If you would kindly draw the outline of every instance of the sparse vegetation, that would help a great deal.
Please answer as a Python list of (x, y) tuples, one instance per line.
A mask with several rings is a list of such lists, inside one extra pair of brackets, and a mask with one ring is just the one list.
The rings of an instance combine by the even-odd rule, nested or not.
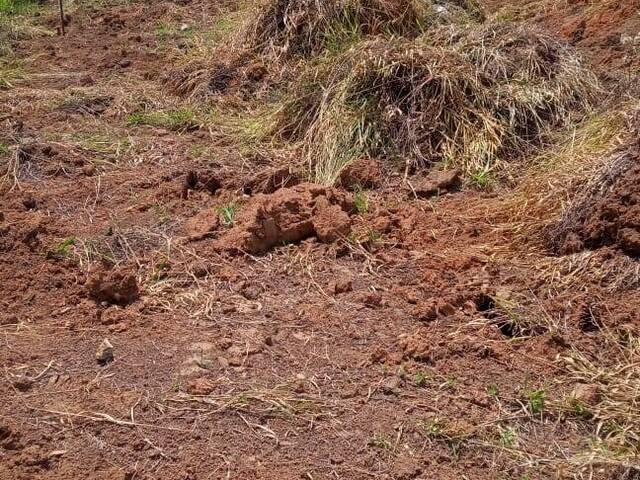
[[(636, 100), (621, 103), (617, 92), (636, 98), (630, 78), (619, 84), (618, 30), (599, 41), (605, 3), (614, 18), (622, 2), (526, 2), (526, 6), (510, 4), (487, 20), (475, 0), (279, 0), (204, 2), (71, 1), (68, 35), (43, 40), (60, 22), (54, 4), (0, 0), (0, 95), (8, 107), (0, 115), (0, 261), (2, 365), (0, 435), (0, 478), (30, 478), (58, 465), (71, 477), (102, 454), (95, 474), (241, 478), (276, 473), (284, 477), (324, 478), (631, 479), (640, 471), (639, 348), (636, 306), (640, 286), (635, 183), (619, 192), (619, 203), (601, 202), (603, 219), (628, 218), (625, 250), (613, 242), (562, 251), (551, 233), (575, 233), (576, 218), (640, 158), (634, 125)], [(130, 284), (138, 290), (131, 303), (93, 293)], [(92, 354), (108, 335), (115, 353), (113, 364), (96, 363)], [(542, 29), (570, 10), (571, 25), (563, 25), (563, 38)], [(606, 52), (606, 76), (587, 44)], [(456, 188), (441, 188), (441, 177), (456, 176)], [(604, 98), (592, 69), (613, 94)], [(628, 18), (625, 29), (640, 28), (640, 20)], [(576, 244), (591, 237), (582, 230)]]
[(414, 376), (414, 383), (416, 386), (421, 388), (425, 386), (427, 382), (427, 376), (422, 372), (417, 372)]
[(543, 390), (537, 390), (533, 391), (528, 391), (524, 393), (527, 399), (528, 410), (531, 414), (536, 415), (540, 415), (544, 411), (546, 399), (546, 392)]
[(191, 108), (184, 107), (175, 110), (157, 111), (148, 112), (144, 111), (137, 112), (129, 115), (126, 122), (128, 126), (139, 126), (144, 125), (163, 128), (176, 131), (184, 131), (197, 128), (198, 125), (195, 112)]
[(364, 214), (368, 213), (369, 209), (369, 199), (367, 194), (362, 188), (357, 188), (354, 193), (354, 202), (356, 210), (359, 214)]
[(222, 221), (223, 225), (227, 227), (233, 226), (235, 217), (240, 207), (240, 204), (236, 202), (230, 202), (221, 206), (217, 209)]
[(18, 81), (24, 78), (24, 73), (21, 65), (17, 60), (0, 58), (0, 89), (8, 89), (14, 87)]
[(386, 450), (392, 450), (392, 445), (391, 441), (386, 438), (383, 434), (377, 434), (371, 439), (368, 444), (379, 449)]

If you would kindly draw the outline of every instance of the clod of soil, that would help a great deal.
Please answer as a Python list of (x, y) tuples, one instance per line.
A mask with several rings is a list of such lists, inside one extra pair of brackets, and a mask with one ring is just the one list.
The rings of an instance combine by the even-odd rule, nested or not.
[(271, 194), (281, 188), (286, 188), (291, 187), (300, 183), (300, 175), (290, 167), (286, 166), (277, 168), (269, 168), (251, 176), (244, 181), (242, 187), (243, 192), (249, 195), (259, 193)]
[(351, 225), (349, 215), (354, 209), (353, 201), (350, 195), (335, 189), (314, 184), (304, 183), (291, 188), (281, 189), (270, 195), (261, 194), (254, 197), (242, 210), (235, 221), (236, 226), (220, 237), (216, 244), (216, 249), (237, 253), (244, 252), (254, 254), (263, 253), (276, 246), (288, 243), (296, 243), (316, 235), (322, 242), (333, 242), (341, 236), (348, 235)]
[(375, 160), (366, 157), (358, 159), (345, 167), (340, 174), (340, 182), (343, 187), (351, 189), (358, 188), (374, 188), (379, 186), (382, 173), (379, 162)]
[(110, 304), (125, 305), (131, 304), (139, 298), (139, 290), (136, 278), (133, 274), (121, 269), (106, 270), (102, 267), (99, 267), (90, 274), (86, 284), (86, 289), (90, 297), (94, 300), (99, 303), (105, 302)]
[(209, 209), (200, 212), (186, 222), (184, 230), (189, 241), (198, 241), (215, 235), (216, 231), (220, 226), (220, 217), (216, 211)]
[(457, 169), (452, 170), (448, 170), (431, 172), (426, 178), (419, 180), (412, 184), (413, 190), (418, 197), (425, 198), (430, 197), (454, 190), (460, 187), (461, 183), (460, 179), (461, 175), (461, 171)]
[(560, 244), (559, 253), (564, 254), (576, 253), (584, 249), (597, 249), (603, 247), (615, 247), (631, 257), (640, 257), (640, 166), (635, 165), (618, 175), (611, 187), (604, 192), (598, 191), (592, 194), (565, 213), (563, 223), (558, 229), (560, 239), (552, 238), (552, 242)]

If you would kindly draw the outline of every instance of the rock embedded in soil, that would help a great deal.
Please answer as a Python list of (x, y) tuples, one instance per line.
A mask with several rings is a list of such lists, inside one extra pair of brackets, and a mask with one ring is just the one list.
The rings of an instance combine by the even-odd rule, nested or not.
[(344, 238), (349, 234), (351, 227), (351, 221), (349, 215), (344, 211), (340, 205), (331, 205), (325, 197), (321, 197), (317, 200), (312, 222), (317, 238), (324, 243), (330, 243), (334, 242), (340, 238)]
[(96, 170), (94, 165), (92, 164), (86, 164), (82, 169), (82, 171), (85, 176), (89, 176), (89, 177), (94, 175)]
[(308, 238), (316, 236), (322, 241), (331, 242), (348, 234), (351, 226), (349, 216), (354, 210), (353, 200), (349, 194), (339, 190), (314, 184), (304, 183), (293, 187), (281, 189), (272, 194), (259, 194), (254, 197), (243, 207), (234, 221), (235, 226), (220, 236), (215, 243), (215, 249), (235, 253), (262, 254), (275, 247), (289, 243), (297, 243)]
[(136, 301), (139, 297), (139, 290), (136, 278), (133, 274), (122, 269), (105, 270), (104, 267), (96, 267), (90, 274), (85, 286), (90, 298), (99, 303), (104, 302), (108, 304), (127, 305)]
[(98, 347), (96, 353), (96, 359), (98, 363), (103, 365), (110, 362), (114, 360), (114, 347), (108, 339), (104, 339)]
[(418, 197), (423, 198), (427, 198), (458, 189), (461, 183), (461, 172), (457, 169), (452, 170), (448, 170), (431, 172), (426, 178), (418, 180), (412, 183), (413, 190)]

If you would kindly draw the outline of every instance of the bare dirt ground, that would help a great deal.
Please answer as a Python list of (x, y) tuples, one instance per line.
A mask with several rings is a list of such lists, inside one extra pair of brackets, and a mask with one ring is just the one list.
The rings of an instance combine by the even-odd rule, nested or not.
[[(0, 159), (5, 170), (0, 200), (0, 479), (319, 479), (323, 478), (462, 479), (640, 478), (638, 463), (639, 313), (640, 230), (638, 148), (627, 120), (594, 150), (570, 150), (568, 167), (556, 174), (539, 168), (488, 191), (419, 173), (409, 189), (403, 181), (403, 169), (364, 162), (345, 174), (341, 186), (329, 188), (306, 183), (258, 146), (249, 148), (214, 117), (191, 117), (190, 103), (166, 90), (166, 72), (183, 56), (220, 34), (220, 19), (234, 14), (233, 2), (151, 2), (79, 4), (72, 9), (66, 36), (35, 34), (12, 43), (22, 71), (0, 91)], [(638, 2), (611, 2), (610, 11), (592, 16), (589, 2), (550, 2), (567, 6), (536, 10), (537, 20), (577, 44), (604, 77), (633, 71), (633, 58), (619, 45), (619, 36), (638, 33)], [(603, 195), (604, 178), (587, 188), (571, 160), (615, 158), (616, 175)], [(32, 21), (45, 32), (56, 30), (56, 17), (50, 4)], [(531, 1), (506, 6), (492, 0), (489, 11), (526, 16)], [(550, 186), (555, 182), (582, 188), (563, 199)], [(350, 175), (367, 188), (366, 195), (350, 189)], [(137, 114), (142, 107), (161, 113), (141, 119)], [(601, 26), (614, 13), (625, 20)], [(533, 187), (550, 194), (527, 197)], [(580, 130), (570, 145), (580, 144)], [(596, 123), (598, 135), (608, 128)]]

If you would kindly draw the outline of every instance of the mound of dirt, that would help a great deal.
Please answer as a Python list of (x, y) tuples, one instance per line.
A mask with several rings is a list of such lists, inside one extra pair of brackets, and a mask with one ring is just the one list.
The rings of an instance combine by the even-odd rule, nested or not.
[(92, 271), (86, 283), (86, 289), (90, 297), (97, 302), (101, 303), (105, 302), (110, 304), (123, 305), (131, 304), (139, 298), (139, 290), (136, 278), (133, 274), (123, 269), (107, 270), (101, 266)]
[(288, 188), (283, 188), (270, 195), (263, 194), (255, 195), (234, 220), (235, 225), (216, 240), (216, 249), (236, 253), (246, 253), (255, 254), (264, 253), (276, 246), (288, 243), (296, 243), (314, 236), (324, 242), (331, 242), (349, 234), (351, 226), (349, 215), (354, 209), (353, 201), (350, 195), (335, 189), (307, 183)]
[(340, 178), (340, 182), (343, 187), (351, 189), (364, 188), (374, 188), (379, 186), (382, 174), (380, 164), (378, 161), (364, 157), (354, 161), (341, 170)]
[(563, 219), (556, 231), (556, 237), (552, 239), (561, 254), (571, 254), (587, 249), (593, 250), (603, 247), (614, 247), (633, 257), (640, 257), (640, 153), (636, 151), (632, 153), (626, 153), (614, 160), (606, 172), (595, 182), (597, 190), (589, 192), (584, 199), (565, 212)]

